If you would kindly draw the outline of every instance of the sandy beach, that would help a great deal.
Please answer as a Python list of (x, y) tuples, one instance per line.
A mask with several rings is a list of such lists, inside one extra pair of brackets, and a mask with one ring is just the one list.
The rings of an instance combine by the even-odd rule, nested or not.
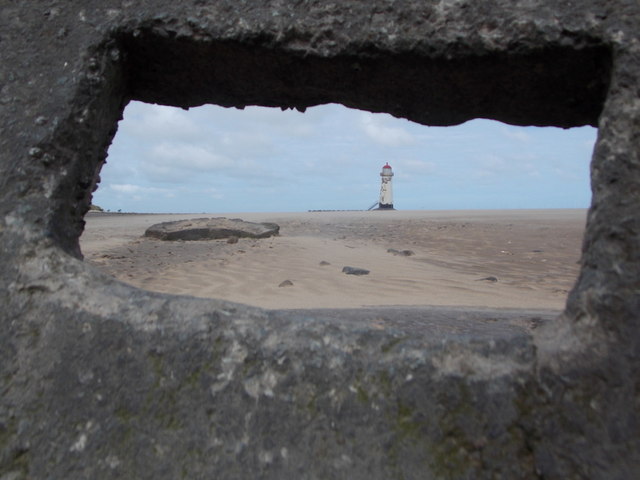
[[(578, 273), (581, 244), (587, 210), (560, 209), (554, 210), (452, 211), (381, 211), (213, 214), (87, 214), (85, 231), (80, 241), (86, 262), (128, 284), (152, 291), (223, 299), (271, 309), (316, 308), (345, 308), (369, 306), (403, 306), (426, 305), (500, 308), (561, 309)], [(279, 236), (265, 239), (240, 239), (235, 245), (223, 240), (169, 242), (143, 237), (145, 229), (154, 224), (173, 220), (220, 216), (258, 222), (276, 222), (281, 227)], [(341, 273), (344, 265), (370, 270), (369, 275), (357, 276)], [(410, 250), (412, 255), (395, 254), (388, 249), (399, 251)], [(292, 285), (280, 286), (287, 279)]]

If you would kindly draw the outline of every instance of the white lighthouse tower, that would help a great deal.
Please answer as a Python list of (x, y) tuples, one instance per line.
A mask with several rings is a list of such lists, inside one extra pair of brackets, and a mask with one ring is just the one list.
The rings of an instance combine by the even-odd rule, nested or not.
[(381, 185), (379, 202), (378, 209), (393, 209), (393, 203), (392, 180), (393, 174), (391, 166), (387, 163), (383, 167), (380, 174), (381, 178)]

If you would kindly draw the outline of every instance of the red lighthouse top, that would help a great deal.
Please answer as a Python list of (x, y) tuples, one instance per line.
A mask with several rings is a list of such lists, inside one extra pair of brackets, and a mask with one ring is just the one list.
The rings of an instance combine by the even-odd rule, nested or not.
[(391, 167), (388, 163), (387, 161), (386, 164), (381, 168), (385, 169), (386, 168), (391, 169)]

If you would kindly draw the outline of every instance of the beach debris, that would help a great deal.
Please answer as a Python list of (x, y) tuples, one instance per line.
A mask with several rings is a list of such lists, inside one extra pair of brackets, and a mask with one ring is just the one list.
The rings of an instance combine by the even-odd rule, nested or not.
[(344, 266), (342, 270), (343, 273), (350, 275), (357, 275), (359, 276), (363, 275), (367, 275), (371, 272), (369, 270), (361, 268), (348, 266)]
[(411, 256), (415, 254), (412, 250), (398, 250), (391, 248), (390, 248), (386, 250), (388, 251), (386, 252), (391, 253), (396, 256)]
[(330, 262), (328, 262), (323, 260), (319, 262), (319, 265), (322, 266), (326, 266), (331, 265)]
[(294, 285), (294, 283), (290, 280), (285, 280), (279, 284), (278, 287), (289, 287)]
[(230, 244), (234, 244), (238, 242), (238, 237), (234, 235), (235, 236), (231, 236), (227, 239), (227, 243)]
[[(182, 240), (205, 240), (230, 238), (265, 238), (278, 235), (280, 226), (274, 223), (257, 223), (244, 221), (238, 218), (230, 219), (223, 217), (215, 218), (202, 218), (161, 223), (153, 225), (146, 230), (144, 236), (167, 241)], [(228, 243), (235, 243), (233, 240)]]
[(128, 257), (121, 255), (103, 254), (99, 257), (101, 258), (110, 259), (125, 259)]
[(491, 282), (493, 283), (498, 282), (498, 278), (494, 276), (489, 276), (479, 279), (476, 280), (479, 281), (484, 281)]

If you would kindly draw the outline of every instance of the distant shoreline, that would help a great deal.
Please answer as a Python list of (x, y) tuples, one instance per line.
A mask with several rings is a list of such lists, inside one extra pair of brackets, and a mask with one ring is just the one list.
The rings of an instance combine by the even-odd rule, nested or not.
[(241, 215), (245, 214), (252, 215), (256, 214), (261, 215), (267, 215), (315, 213), (350, 212), (409, 212), (454, 213), (463, 213), (478, 212), (482, 213), (491, 212), (499, 213), (506, 212), (534, 212), (557, 211), (588, 211), (588, 207), (578, 208), (552, 207), (554, 208), (516, 208), (494, 209), (374, 209), (370, 210), (362, 209), (316, 209), (297, 211), (250, 212), (143, 212), (131, 212), (125, 211), (121, 212), (89, 210), (86, 215), (96, 215), (100, 216), (119, 215), (219, 215)]

